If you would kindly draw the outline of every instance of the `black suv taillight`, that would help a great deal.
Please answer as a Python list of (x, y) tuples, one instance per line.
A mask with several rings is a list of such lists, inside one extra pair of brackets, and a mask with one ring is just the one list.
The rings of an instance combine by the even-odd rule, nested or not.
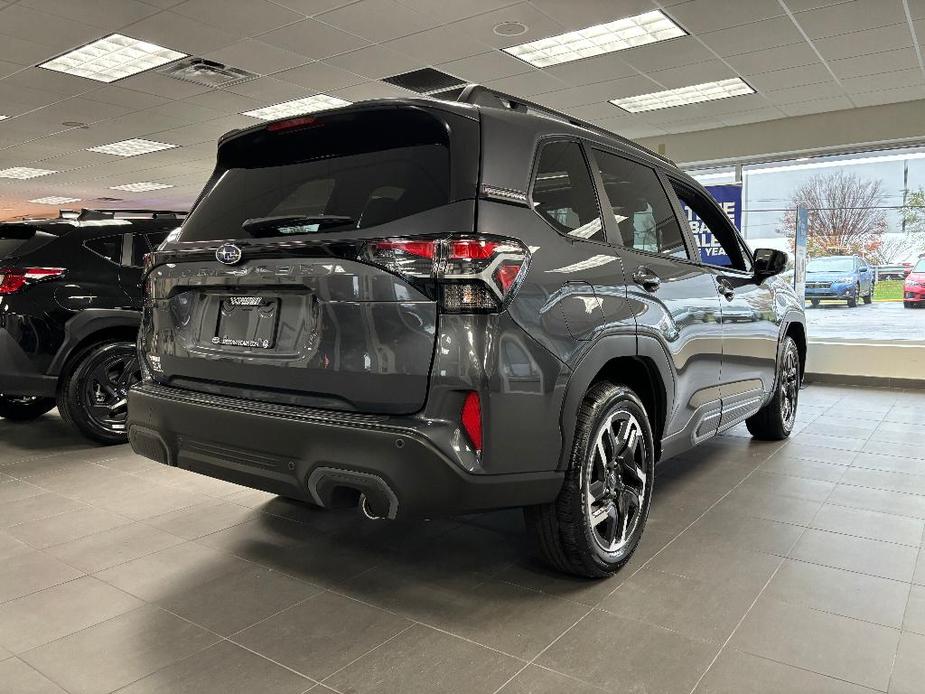
[(26, 285), (61, 276), (65, 273), (65, 268), (43, 267), (28, 267), (26, 268), (0, 268), (0, 296), (14, 294)]
[(391, 238), (366, 242), (363, 254), (367, 260), (405, 278), (439, 301), (442, 311), (450, 313), (497, 312), (512, 297), (520, 279), (525, 273), (529, 255), (528, 250), (518, 241), (506, 238), (461, 236), (439, 238)]

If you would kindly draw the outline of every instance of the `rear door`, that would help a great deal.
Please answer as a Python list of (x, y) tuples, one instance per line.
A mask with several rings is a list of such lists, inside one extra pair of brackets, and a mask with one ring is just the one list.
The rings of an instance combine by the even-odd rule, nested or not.
[(478, 122), (453, 114), (432, 113), (424, 109), (395, 107), (342, 112), (267, 126), (222, 144), (216, 173), (184, 225), (179, 243), (158, 254), (159, 262), (148, 277), (152, 301), (143, 330), (150, 352), (159, 355), (163, 381), (175, 386), (277, 402), (368, 413), (410, 414), (423, 408), (436, 337), (437, 307), (429, 286), (433, 259), (395, 251), (405, 279), (365, 260), (370, 241), (473, 231), (478, 156)]
[(627, 300), (635, 317), (639, 337), (657, 339), (670, 356), (676, 378), (674, 412), (668, 413), (665, 430), (666, 438), (684, 432), (697, 441), (715, 434), (719, 422), (721, 406), (719, 389), (722, 351), (719, 299), (714, 275), (709, 269), (691, 261), (692, 251), (683, 233), (661, 176), (650, 166), (617, 153), (594, 148), (594, 154), (603, 184), (609, 212), (618, 237), (611, 240), (620, 247), (628, 289)]

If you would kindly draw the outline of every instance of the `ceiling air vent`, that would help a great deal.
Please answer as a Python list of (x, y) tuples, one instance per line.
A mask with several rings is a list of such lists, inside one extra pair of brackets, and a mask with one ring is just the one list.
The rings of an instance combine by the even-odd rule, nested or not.
[(389, 77), (383, 78), (385, 82), (426, 95), (431, 95), (462, 87), (466, 84), (464, 80), (431, 68), (425, 68)]
[(226, 66), (218, 62), (196, 57), (191, 57), (170, 64), (159, 71), (167, 76), (204, 86), (215, 88), (226, 86), (231, 84), (256, 78), (257, 74), (236, 68)]

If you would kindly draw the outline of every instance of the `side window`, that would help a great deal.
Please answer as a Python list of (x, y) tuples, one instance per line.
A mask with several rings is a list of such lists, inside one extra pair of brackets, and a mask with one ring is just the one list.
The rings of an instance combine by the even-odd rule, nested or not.
[(151, 251), (150, 246), (145, 234), (137, 233), (132, 235), (132, 249), (130, 267), (142, 267), (144, 255)]
[(116, 264), (121, 264), (123, 239), (121, 235), (99, 238), (86, 241), (84, 246), (98, 255)]
[(161, 232), (153, 232), (145, 234), (149, 246), (152, 251), (158, 248), (168, 235), (169, 232), (165, 231)]
[(534, 209), (556, 229), (561, 233), (577, 238), (603, 240), (602, 223), (590, 171), (578, 143), (569, 141), (545, 144), (541, 151), (532, 194)]
[(670, 200), (655, 170), (649, 167), (607, 152), (595, 150), (607, 198), (624, 246), (638, 250), (688, 259), (688, 251)]
[(681, 185), (673, 183), (673, 187), (686, 213), (687, 223), (699, 249), (700, 256), (699, 260), (704, 264), (737, 269), (746, 271), (750, 270), (750, 262), (732, 222), (729, 216), (699, 192)]

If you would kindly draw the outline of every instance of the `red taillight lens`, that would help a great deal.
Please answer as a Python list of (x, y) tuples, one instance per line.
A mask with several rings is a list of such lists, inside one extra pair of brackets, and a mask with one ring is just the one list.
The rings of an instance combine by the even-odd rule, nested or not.
[(464, 430), (478, 453), (482, 451), (482, 420), (479, 394), (473, 390), (467, 393), (461, 412), (461, 423)]
[(490, 258), (494, 255), (495, 251), (501, 244), (497, 242), (493, 241), (470, 239), (464, 240), (451, 240), (448, 242), (449, 250), (448, 256), (450, 260), (482, 260)]
[(65, 271), (64, 268), (38, 267), (30, 267), (28, 268), (10, 268), (0, 269), (0, 295), (9, 295), (18, 291), (25, 285), (63, 275)]
[(276, 132), (320, 125), (316, 118), (308, 116), (303, 116), (272, 123), (266, 126), (267, 132)]

